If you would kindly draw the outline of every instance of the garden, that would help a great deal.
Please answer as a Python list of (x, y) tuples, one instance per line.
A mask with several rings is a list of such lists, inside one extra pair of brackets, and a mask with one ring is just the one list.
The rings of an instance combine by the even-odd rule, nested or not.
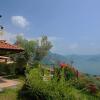
[(70, 64), (65, 64), (67, 63), (62, 62), (55, 64), (51, 65), (53, 66), (47, 65), (42, 63), (43, 58), (48, 54), (52, 46), (51, 42), (49, 41), (48, 40), (47, 36), (43, 36), (41, 39), (41, 41), (30, 40), (30, 41), (20, 36), (18, 36), (15, 44), (23, 48), (24, 50), (25, 51), (15, 54), (9, 54), (9, 56), (12, 60), (13, 58), (14, 63), (9, 64), (5, 64), (5, 63), (0, 64), (0, 75), (7, 76), (6, 78), (9, 79), (15, 79), (19, 81), (21, 83), (15, 87), (10, 87), (3, 89), (5, 90), (0, 93), (0, 99), (3, 100), (100, 100), (100, 81), (93, 77), (90, 78), (90, 77), (80, 72), (76, 69)]

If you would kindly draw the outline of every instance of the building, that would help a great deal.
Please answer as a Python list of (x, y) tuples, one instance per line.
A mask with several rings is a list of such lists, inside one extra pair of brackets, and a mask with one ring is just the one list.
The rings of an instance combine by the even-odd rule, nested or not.
[(24, 49), (20, 47), (19, 47), (16, 45), (11, 44), (7, 42), (5, 41), (7, 40), (0, 40), (0, 62), (3, 63), (1, 62), (12, 63), (13, 62), (8, 55), (10, 54), (19, 53), (23, 51), (24, 51)]
[(11, 54), (14, 53), (18, 53), (24, 51), (24, 49), (20, 47), (19, 47), (16, 45), (11, 44), (7, 42), (5, 41), (7, 40), (0, 40), (0, 55), (5, 55), (11, 53)]

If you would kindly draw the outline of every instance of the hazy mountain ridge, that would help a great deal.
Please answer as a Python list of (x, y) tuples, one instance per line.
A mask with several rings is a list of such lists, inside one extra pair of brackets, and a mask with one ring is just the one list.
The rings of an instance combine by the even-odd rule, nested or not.
[(50, 52), (44, 59), (43, 61), (47, 64), (54, 64), (60, 61), (60, 62), (71, 63), (69, 62), (73, 61), (73, 66), (74, 66), (80, 71), (86, 73), (100, 75), (100, 55), (70, 55), (64, 56), (59, 54), (55, 54)]

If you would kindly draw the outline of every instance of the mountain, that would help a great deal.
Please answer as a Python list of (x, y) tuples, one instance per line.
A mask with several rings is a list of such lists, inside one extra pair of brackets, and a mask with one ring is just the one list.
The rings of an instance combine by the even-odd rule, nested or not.
[(69, 58), (71, 58), (74, 62), (74, 64), (77, 68), (78, 69), (83, 72), (86, 73), (93, 74), (100, 75), (100, 55), (75, 55), (73, 56), (69, 56)]
[(84, 73), (92, 74), (95, 75), (93, 74), (98, 75), (100, 75), (100, 55), (69, 55), (65, 56), (58, 54), (52, 53), (50, 52), (43, 60), (44, 63), (47, 64), (51, 65), (52, 64), (57, 64), (58, 62), (62, 62), (69, 63), (73, 62), (73, 66), (79, 70), (80, 71)]
[(44, 63), (49, 65), (53, 64), (57, 64), (59, 62), (66, 62), (67, 64), (67, 58), (65, 56), (58, 54), (49, 52), (49, 53), (43, 60)]

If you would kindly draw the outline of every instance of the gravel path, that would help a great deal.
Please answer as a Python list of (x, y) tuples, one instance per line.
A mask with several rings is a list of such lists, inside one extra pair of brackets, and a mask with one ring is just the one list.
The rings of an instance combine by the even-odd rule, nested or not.
[(21, 83), (16, 80), (12, 80), (1, 77), (0, 78), (0, 88), (2, 88), (13, 87), (19, 84), (19, 83)]

